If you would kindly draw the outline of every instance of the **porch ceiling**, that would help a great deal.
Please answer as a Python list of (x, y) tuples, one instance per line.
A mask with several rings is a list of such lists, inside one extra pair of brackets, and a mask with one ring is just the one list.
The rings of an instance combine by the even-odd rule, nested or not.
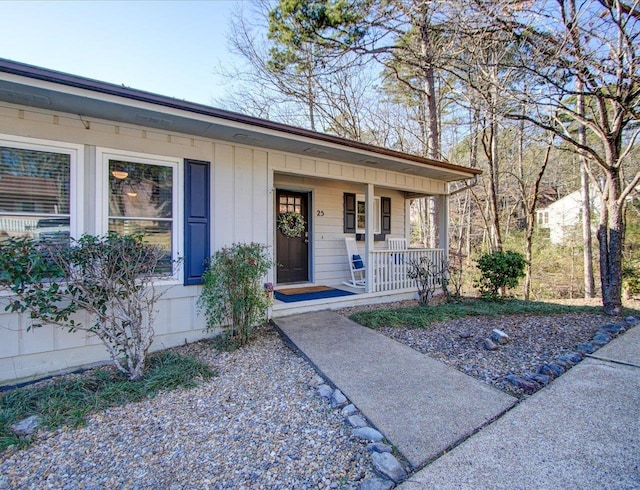
[(74, 114), (179, 133), (303, 155), (316, 159), (331, 160), (414, 175), (449, 182), (470, 179), (481, 171), (440, 161), (432, 160), (277, 123), (137, 90), (0, 59), (0, 101)]

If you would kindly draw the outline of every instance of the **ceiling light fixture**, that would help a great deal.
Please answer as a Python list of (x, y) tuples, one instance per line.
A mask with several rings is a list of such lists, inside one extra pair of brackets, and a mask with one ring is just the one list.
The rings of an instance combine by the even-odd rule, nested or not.
[(129, 174), (127, 171), (119, 170), (114, 170), (110, 173), (116, 178), (122, 180), (127, 178)]

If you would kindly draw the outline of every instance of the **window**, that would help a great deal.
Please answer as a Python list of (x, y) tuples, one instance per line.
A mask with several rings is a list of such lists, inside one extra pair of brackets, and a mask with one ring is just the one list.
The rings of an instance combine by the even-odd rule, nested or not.
[(106, 212), (102, 222), (107, 224), (104, 232), (115, 232), (123, 235), (136, 234), (142, 235), (147, 243), (157, 245), (166, 252), (166, 258), (159, 267), (158, 273), (169, 275), (173, 273), (172, 263), (178, 256), (178, 246), (176, 221), (178, 201), (177, 197), (178, 181), (178, 160), (173, 160), (135, 154), (115, 154), (101, 151), (103, 166), (106, 177)]
[(41, 143), (35, 140), (18, 138), (6, 139), (0, 138), (0, 239), (14, 237), (31, 237), (36, 239), (68, 243), (69, 237), (77, 234), (75, 227), (80, 220), (77, 216), (77, 205), (78, 197), (76, 189), (78, 146), (50, 143)]
[[(358, 240), (364, 240), (364, 235), (366, 232), (366, 205), (364, 196), (351, 193), (343, 193), (343, 229), (344, 233), (355, 233)], [(384, 241), (386, 235), (391, 233), (391, 198), (387, 197), (374, 197), (374, 241)]]
[(302, 213), (302, 196), (284, 195), (280, 195), (278, 205), (278, 213), (284, 213), (289, 212)]
[[(366, 205), (364, 196), (359, 195), (357, 196), (356, 211), (356, 233), (365, 233), (365, 227), (366, 223), (365, 219), (366, 211)], [(381, 197), (374, 197), (374, 233), (379, 234), (381, 233)]]

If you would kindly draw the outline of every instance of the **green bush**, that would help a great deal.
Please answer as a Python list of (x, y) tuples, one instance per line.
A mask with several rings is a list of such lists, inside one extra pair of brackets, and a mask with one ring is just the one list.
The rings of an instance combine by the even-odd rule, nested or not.
[(509, 251), (504, 252), (499, 252), (489, 253), (482, 256), (477, 260), (477, 266), (481, 273), (481, 277), (474, 285), (480, 289), (481, 296), (486, 299), (495, 300), (505, 297), (507, 289), (517, 287), (520, 277), (524, 277), (524, 271), (526, 262), (523, 256), (517, 252)]
[(207, 330), (222, 327), (226, 342), (242, 345), (247, 343), (251, 335), (253, 327), (266, 319), (267, 310), (272, 300), (263, 287), (262, 280), (273, 265), (266, 245), (256, 243), (244, 244), (239, 243), (219, 250), (210, 258), (208, 267), (203, 276), (203, 288), (198, 301), (198, 310), (204, 313), (207, 320)]
[[(140, 379), (143, 374), (145, 359), (153, 339), (154, 306), (161, 294), (155, 290), (153, 281), (157, 278), (156, 267), (167, 255), (158, 247), (145, 244), (140, 236), (125, 236), (111, 233), (102, 237), (85, 235), (67, 245), (51, 242), (39, 242), (29, 238), (11, 239), (0, 243), (0, 288), (12, 292), (4, 311), (30, 314), (31, 328), (49, 324), (65, 328), (72, 332), (77, 330), (88, 332), (101, 340), (110, 354), (115, 366), (132, 380)], [(91, 320), (86, 323), (79, 322), (77, 313), (81, 310), (89, 312)]]

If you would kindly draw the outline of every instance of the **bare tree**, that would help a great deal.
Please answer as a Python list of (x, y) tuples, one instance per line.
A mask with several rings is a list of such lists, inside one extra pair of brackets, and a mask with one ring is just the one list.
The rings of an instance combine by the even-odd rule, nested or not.
[[(638, 103), (640, 99), (640, 13), (637, 5), (618, 0), (588, 0), (576, 6), (574, 0), (559, 0), (555, 2), (538, 2), (526, 5), (527, 10), (510, 11), (504, 2), (499, 8), (488, 8), (487, 4), (476, 3), (499, 25), (521, 43), (524, 49), (514, 68), (526, 74), (535, 85), (528, 91), (511, 90), (510, 96), (536, 109), (525, 114), (513, 113), (508, 115), (515, 119), (523, 118), (549, 131), (586, 156), (600, 168), (603, 178), (598, 236), (600, 255), (600, 272), (604, 311), (609, 314), (619, 314), (621, 310), (621, 281), (624, 232), (623, 212), (625, 200), (640, 181), (640, 170), (625, 178), (624, 170), (638, 134)], [(573, 130), (578, 125), (585, 126), (588, 137), (584, 140)], [(577, 106), (577, 95), (582, 97), (586, 111)], [(597, 184), (595, 176), (591, 171), (591, 179)]]

